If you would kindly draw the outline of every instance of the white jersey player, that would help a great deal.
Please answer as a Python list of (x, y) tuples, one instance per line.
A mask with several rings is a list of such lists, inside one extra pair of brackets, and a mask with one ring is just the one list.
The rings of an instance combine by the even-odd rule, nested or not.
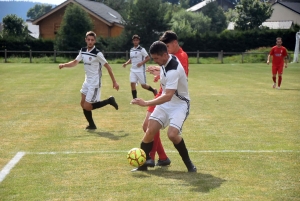
[(118, 111), (118, 106), (115, 100), (112, 96), (107, 99), (100, 101), (101, 87), (102, 65), (106, 68), (110, 76), (113, 83), (113, 88), (117, 90), (119, 89), (119, 86), (115, 79), (113, 74), (112, 69), (106, 60), (103, 55), (95, 46), (96, 38), (96, 34), (91, 31), (86, 33), (85, 40), (87, 44), (87, 47), (82, 48), (79, 53), (75, 60), (63, 64), (59, 64), (60, 69), (67, 67), (74, 67), (82, 60), (84, 64), (85, 74), (85, 80), (80, 91), (81, 93), (81, 105), (84, 114), (89, 124), (85, 129), (95, 129), (97, 128), (93, 120), (91, 110), (95, 109), (100, 108), (109, 104), (113, 106)]
[(124, 69), (128, 64), (132, 64), (130, 71), (130, 77), (131, 89), (133, 98), (137, 98), (137, 92), (136, 87), (137, 83), (140, 83), (143, 88), (148, 90), (152, 92), (154, 96), (157, 94), (157, 90), (152, 88), (150, 85), (147, 85), (146, 78), (145, 67), (145, 63), (149, 61), (151, 59), (150, 58), (147, 52), (144, 48), (139, 45), (140, 41), (140, 37), (137, 35), (132, 36), (132, 40), (134, 47), (130, 49), (130, 59), (126, 62), (123, 65)]
[(169, 138), (173, 142), (189, 172), (196, 172), (197, 169), (190, 159), (189, 154), (184, 141), (180, 134), (182, 129), (183, 124), (189, 113), (190, 97), (189, 99), (187, 77), (181, 64), (176, 57), (168, 54), (166, 45), (160, 41), (155, 41), (150, 48), (150, 53), (154, 62), (161, 66), (160, 73), (161, 84), (163, 91), (162, 95), (153, 100), (145, 101), (139, 98), (133, 99), (130, 103), (142, 106), (146, 106), (157, 105), (149, 118), (149, 123), (141, 144), (141, 148), (145, 151), (147, 159), (144, 165), (135, 170), (141, 171), (142, 169), (147, 170), (147, 166), (151, 166), (152, 160), (149, 154), (152, 149), (154, 136), (161, 129), (169, 126), (167, 133)]

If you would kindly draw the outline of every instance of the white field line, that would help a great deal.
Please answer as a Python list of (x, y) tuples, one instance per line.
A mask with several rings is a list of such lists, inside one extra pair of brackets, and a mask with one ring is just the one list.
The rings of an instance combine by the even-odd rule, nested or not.
[(18, 152), (9, 162), (1, 171), (0, 174), (0, 183), (2, 182), (12, 169), (21, 159), (25, 154), (25, 152)]
[[(189, 150), (189, 153), (300, 153), (300, 150)], [(100, 150), (96, 151), (72, 151), (46, 152), (26, 152), (26, 154), (45, 155), (65, 154), (85, 154), (104, 153), (126, 153), (129, 151), (121, 150)], [(177, 151), (171, 150), (166, 150), (166, 152), (171, 153), (177, 153)]]

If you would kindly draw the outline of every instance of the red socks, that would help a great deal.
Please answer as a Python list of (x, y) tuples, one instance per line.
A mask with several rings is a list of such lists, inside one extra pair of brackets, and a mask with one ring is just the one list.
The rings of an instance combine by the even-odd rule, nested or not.
[(167, 156), (162, 145), (160, 137), (160, 132), (158, 132), (154, 137), (153, 145), (152, 149), (150, 153), (150, 156), (152, 160), (155, 160), (155, 155), (157, 151), (160, 160), (166, 160), (167, 158)]
[(273, 77), (273, 82), (276, 83), (276, 76), (274, 77), (273, 75), (272, 79)]
[(280, 87), (282, 80), (282, 76), (278, 76), (278, 87)]

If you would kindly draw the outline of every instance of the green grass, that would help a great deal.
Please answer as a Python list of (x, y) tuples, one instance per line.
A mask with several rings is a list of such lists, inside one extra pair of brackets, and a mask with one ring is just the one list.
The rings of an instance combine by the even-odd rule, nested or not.
[[(129, 68), (123, 69), (120, 64), (112, 64), (116, 78), (120, 85), (120, 91), (113, 90), (107, 71), (103, 70), (103, 78), (102, 99), (114, 95), (120, 108), (117, 112), (111, 105), (92, 112), (98, 129), (92, 133), (83, 129), (87, 124), (79, 105), (80, 97), (80, 90), (84, 77), (84, 72), (82, 64), (74, 68), (58, 70), (58, 64), (0, 63), (0, 78), (1, 82), (0, 95), (1, 112), (0, 119), (0, 171), (14, 157), (16, 153), (22, 151), (26, 153), (23, 157), (0, 184), (0, 200), (173, 200), (247, 200), (252, 201), (281, 200), (300, 200), (300, 148), (300, 131), (299, 127), (300, 117), (300, 64), (290, 64), (284, 72), (281, 90), (272, 89), (271, 67), (265, 64), (222, 64), (190, 65), (189, 87), (191, 99), (191, 112), (184, 126), (183, 135), (193, 161), (198, 169), (198, 173), (194, 174), (187, 173), (184, 165), (171, 142), (167, 139), (165, 129), (160, 134), (167, 153), (172, 161), (171, 167), (165, 168), (152, 168), (147, 172), (132, 173), (126, 158), (127, 151), (134, 147), (138, 147), (143, 135), (141, 126), (147, 109), (129, 104), (131, 97), (129, 80)], [(151, 93), (138, 86), (138, 96), (147, 99), (153, 98)], [(148, 74), (148, 83), (157, 88), (158, 84), (152, 82), (152, 77)]]

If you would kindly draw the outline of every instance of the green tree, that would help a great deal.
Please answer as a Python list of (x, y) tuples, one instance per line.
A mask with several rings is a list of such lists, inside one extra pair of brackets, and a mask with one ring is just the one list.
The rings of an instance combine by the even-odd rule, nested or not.
[(232, 8), (228, 9), (225, 13), (225, 17), (226, 16), (227, 23), (231, 22), (235, 22), (237, 18), (238, 15), (235, 9), (230, 9)]
[(210, 2), (201, 10), (203, 14), (211, 18), (211, 26), (210, 31), (214, 32), (219, 33), (225, 29), (226, 29), (227, 26), (226, 17), (223, 10), (218, 4), (217, 2)]
[(57, 34), (55, 41), (55, 49), (59, 50), (63, 50), (70, 51), (78, 50), (80, 47), (85, 46), (85, 40), (84, 40), (86, 32), (91, 30), (93, 29), (93, 25), (91, 20), (86, 11), (85, 11), (80, 7), (74, 4), (70, 4), (67, 8), (63, 17), (61, 26)]
[(12, 14), (5, 16), (3, 19), (3, 36), (10, 37), (21, 37), (25, 36), (26, 32), (26, 27), (23, 19), (14, 14)]
[(127, 36), (130, 37), (135, 34), (140, 35), (141, 39), (141, 44), (147, 48), (155, 41), (159, 39), (159, 35), (163, 32), (168, 28), (167, 22), (165, 20), (165, 14), (167, 11), (167, 7), (166, 3), (162, 3), (161, 0), (137, 0), (137, 2), (131, 1), (129, 5), (128, 15), (128, 19), (126, 20), (125, 29)]
[(200, 12), (188, 12), (183, 9), (182, 10), (174, 14), (170, 24), (172, 24), (171, 29), (175, 32), (176, 32), (180, 40), (183, 40), (184, 38), (193, 36), (197, 33), (204, 33), (210, 30), (211, 23), (211, 19)]
[(34, 7), (30, 8), (27, 12), (27, 17), (31, 19), (36, 19), (50, 11), (52, 9), (52, 5), (44, 4), (36, 4)]
[(273, 10), (270, 4), (264, 3), (259, 0), (242, 0), (236, 5), (235, 9), (238, 15), (235, 23), (236, 25), (236, 29), (241, 30), (247, 30), (259, 28), (260, 25), (265, 21), (271, 17)]

